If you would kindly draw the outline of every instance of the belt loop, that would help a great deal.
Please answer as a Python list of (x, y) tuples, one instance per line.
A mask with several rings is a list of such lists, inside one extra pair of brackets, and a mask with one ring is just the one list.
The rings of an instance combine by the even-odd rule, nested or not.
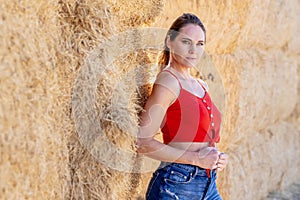
[(198, 173), (199, 169), (200, 168), (196, 166), (193, 168), (195, 168), (193, 176), (194, 179)]

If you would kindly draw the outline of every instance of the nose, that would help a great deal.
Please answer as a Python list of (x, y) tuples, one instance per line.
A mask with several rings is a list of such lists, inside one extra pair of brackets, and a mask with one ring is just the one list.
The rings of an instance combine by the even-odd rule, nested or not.
[(189, 53), (193, 54), (194, 52), (195, 54), (196, 48), (196, 44), (191, 44), (189, 49)]

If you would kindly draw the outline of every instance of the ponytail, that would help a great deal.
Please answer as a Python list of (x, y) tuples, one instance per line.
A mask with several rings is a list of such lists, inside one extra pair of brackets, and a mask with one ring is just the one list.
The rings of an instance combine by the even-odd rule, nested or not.
[(158, 60), (158, 65), (160, 69), (161, 72), (169, 63), (170, 57), (170, 53), (168, 47), (165, 46), (164, 50), (160, 53)]

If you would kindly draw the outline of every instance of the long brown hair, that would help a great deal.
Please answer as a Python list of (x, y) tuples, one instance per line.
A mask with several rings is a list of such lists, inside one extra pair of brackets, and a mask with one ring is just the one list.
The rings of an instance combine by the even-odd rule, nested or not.
[(160, 70), (162, 70), (169, 64), (170, 56), (170, 51), (166, 44), (167, 40), (167, 37), (170, 36), (170, 40), (173, 41), (177, 36), (181, 28), (188, 24), (193, 24), (201, 26), (199, 27), (203, 30), (206, 40), (206, 31), (204, 26), (200, 19), (195, 15), (190, 13), (184, 13), (184, 14), (177, 18), (173, 23), (169, 29), (166, 35), (164, 44), (164, 48), (162, 52), (160, 53), (158, 61), (158, 64), (160, 68)]

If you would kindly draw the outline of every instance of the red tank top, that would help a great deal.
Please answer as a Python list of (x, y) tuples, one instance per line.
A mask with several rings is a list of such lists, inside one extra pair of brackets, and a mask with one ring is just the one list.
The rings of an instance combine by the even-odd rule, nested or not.
[(167, 110), (163, 121), (161, 125), (161, 130), (163, 134), (163, 140), (165, 145), (171, 142), (209, 142), (211, 147), (215, 145), (213, 144), (219, 142), (220, 138), (219, 134), (221, 122), (221, 114), (217, 108), (212, 101), (208, 93), (205, 89), (199, 81), (199, 83), (204, 90), (206, 94), (201, 98), (182, 88), (181, 84), (178, 78), (171, 72), (167, 70), (163, 70), (170, 73), (177, 79), (180, 86), (180, 92), (178, 97), (175, 102), (171, 104)]

